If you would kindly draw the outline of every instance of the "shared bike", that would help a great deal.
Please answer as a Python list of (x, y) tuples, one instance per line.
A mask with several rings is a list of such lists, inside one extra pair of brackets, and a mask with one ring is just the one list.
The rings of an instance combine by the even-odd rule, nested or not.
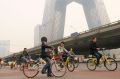
[(39, 54), (36, 54), (39, 56), (37, 60), (31, 61), (28, 62), (23, 65), (23, 71), (24, 75), (28, 78), (34, 78), (39, 72), (40, 71), (41, 71), (43, 67), (46, 63), (44, 60), (43, 61)]
[[(102, 65), (103, 63), (104, 67), (106, 67), (107, 70), (111, 71), (115, 71), (117, 68), (117, 64), (116, 60), (107, 56), (104, 48), (102, 50), (102, 56), (99, 62), (99, 65)], [(87, 62), (87, 68), (92, 71), (94, 71), (96, 69), (97, 65), (95, 64), (97, 64), (97, 60), (96, 57), (93, 56), (89, 58)]]
[(64, 58), (64, 56), (61, 60), (61, 57), (58, 55), (54, 56), (53, 57), (53, 61), (52, 66), (51, 70), (52, 68), (52, 72), (55, 77), (61, 77), (65, 75), (68, 68), (68, 71), (73, 72), (75, 68), (75, 64), (72, 57), (71, 56), (67, 56), (67, 58)]

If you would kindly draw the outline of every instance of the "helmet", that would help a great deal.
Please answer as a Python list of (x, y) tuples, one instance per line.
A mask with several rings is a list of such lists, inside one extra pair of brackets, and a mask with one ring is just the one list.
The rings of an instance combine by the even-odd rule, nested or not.
[(47, 37), (42, 37), (41, 39), (41, 43), (43, 41), (47, 42)]

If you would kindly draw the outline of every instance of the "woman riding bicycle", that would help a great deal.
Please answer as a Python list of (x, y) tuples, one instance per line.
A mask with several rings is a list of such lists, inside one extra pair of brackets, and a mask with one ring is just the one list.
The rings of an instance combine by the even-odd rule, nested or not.
[(97, 62), (96, 65), (99, 65), (99, 62), (102, 56), (102, 54), (101, 54), (97, 51), (101, 49), (99, 47), (98, 49), (97, 42), (97, 38), (96, 37), (92, 37), (89, 45), (90, 53), (92, 55), (96, 57), (97, 58)]

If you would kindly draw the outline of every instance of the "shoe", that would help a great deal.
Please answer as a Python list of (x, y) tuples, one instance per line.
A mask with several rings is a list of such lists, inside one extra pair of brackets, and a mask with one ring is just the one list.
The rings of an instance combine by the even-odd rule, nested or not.
[(96, 66), (99, 66), (99, 63), (96, 63)]
[(46, 74), (46, 72), (45, 71), (41, 71), (42, 74)]
[(53, 77), (53, 75), (47, 75), (47, 77)]

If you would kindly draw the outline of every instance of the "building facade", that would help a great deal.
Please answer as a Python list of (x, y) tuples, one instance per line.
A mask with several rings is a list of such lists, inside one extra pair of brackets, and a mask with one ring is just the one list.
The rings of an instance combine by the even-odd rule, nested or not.
[(8, 40), (0, 40), (0, 57), (4, 57), (10, 54), (10, 50), (9, 52), (10, 48), (10, 41)]
[(89, 29), (93, 29), (92, 28), (107, 24), (107, 23), (111, 23), (110, 22), (107, 12), (105, 8), (105, 6), (103, 2), (103, 0), (47, 0), (45, 6), (43, 21), (42, 26), (45, 30), (42, 30), (43, 36), (46, 36), (48, 38), (49, 42), (56, 40), (61, 39), (64, 37), (65, 19), (66, 15), (65, 15), (66, 13), (66, 9), (67, 5), (71, 3), (71, 2), (75, 2), (80, 4), (84, 7), (83, 8), (87, 22)]
[(34, 46), (36, 46), (40, 45), (40, 41), (39, 43), (40, 39), (40, 25), (39, 24), (35, 26), (34, 33)]

